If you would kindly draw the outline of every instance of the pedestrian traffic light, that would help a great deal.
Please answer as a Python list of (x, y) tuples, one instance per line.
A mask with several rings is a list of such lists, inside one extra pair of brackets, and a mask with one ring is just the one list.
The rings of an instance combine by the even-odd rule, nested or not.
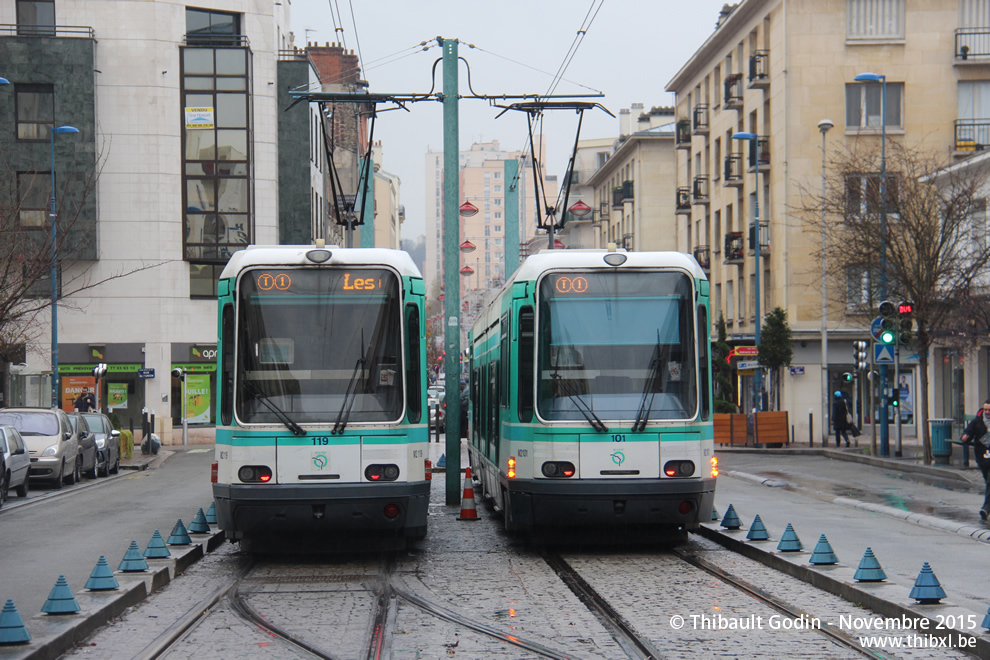
[(896, 386), (890, 389), (889, 404), (891, 407), (898, 408), (899, 406), (900, 388)]
[(867, 353), (868, 345), (868, 341), (853, 341), (854, 359), (857, 371), (863, 371), (868, 368)]
[(854, 378), (853, 374), (849, 372), (845, 372), (844, 374), (843, 372), (842, 378), (844, 382), (851, 382), (855, 379)]

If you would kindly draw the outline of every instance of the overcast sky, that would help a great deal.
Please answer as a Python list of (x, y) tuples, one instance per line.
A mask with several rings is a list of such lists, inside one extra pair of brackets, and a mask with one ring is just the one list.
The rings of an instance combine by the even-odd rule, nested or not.
[[(459, 55), (467, 61), (475, 94), (547, 94), (556, 73), (569, 57), (561, 82), (552, 90), (555, 95), (605, 93), (599, 101), (614, 114), (638, 101), (649, 107), (674, 104), (673, 95), (664, 91), (664, 86), (713, 31), (723, 0), (505, 0), (496, 3), (473, 0), (293, 0), (290, 10), (296, 44), (338, 42), (359, 55), (372, 93), (423, 93), (430, 90), (432, 65), (443, 53), (436, 43), (436, 36), (459, 40)], [(424, 163), (427, 150), (443, 151), (442, 105), (431, 101), (409, 105), (410, 113), (400, 110), (378, 114), (374, 138), (383, 142), (383, 168), (402, 178), (401, 196), (407, 212), (402, 237), (411, 240), (424, 233)], [(512, 111), (495, 120), (499, 111), (485, 101), (465, 99), (460, 102), (460, 147), (467, 150), (473, 142), (498, 140), (504, 150), (522, 150), (527, 142), (526, 114)], [(548, 147), (547, 172), (562, 176), (573, 145), (578, 117), (572, 110), (548, 113), (543, 123), (543, 137)], [(584, 138), (616, 137), (619, 123), (600, 110), (586, 111), (580, 137)], [(460, 64), (460, 95), (469, 94), (466, 69)], [(438, 65), (435, 92), (442, 89), (441, 71)], [(418, 44), (425, 41), (430, 48), (425, 52)], [(334, 16), (343, 30), (335, 32)], [(580, 39), (577, 33), (583, 26), (587, 33)]]

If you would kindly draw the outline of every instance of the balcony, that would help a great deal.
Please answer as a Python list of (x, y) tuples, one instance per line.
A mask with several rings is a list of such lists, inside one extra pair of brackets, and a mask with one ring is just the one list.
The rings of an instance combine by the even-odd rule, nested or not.
[(751, 56), (749, 60), (749, 66), (748, 85), (750, 89), (764, 89), (768, 87), (770, 83), (769, 72), (769, 50), (757, 50)]
[(709, 108), (708, 104), (700, 103), (694, 107), (692, 126), (694, 135), (707, 135), (709, 132)]
[(676, 149), (690, 149), (692, 140), (691, 125), (691, 121), (687, 119), (679, 119), (676, 125), (675, 142)]
[(709, 180), (707, 176), (696, 176), (693, 181), (692, 196), (692, 203), (696, 205), (708, 205), (710, 201), (709, 196)]
[(959, 28), (955, 30), (954, 63), (957, 65), (990, 64), (990, 28), (981, 27), (979, 28)]
[(692, 208), (692, 198), (691, 189), (685, 186), (676, 188), (676, 214), (686, 215), (690, 215)]
[(622, 208), (624, 199), (624, 192), (623, 187), (617, 186), (612, 189), (612, 208)]
[(743, 185), (743, 178), (744, 170), (742, 153), (731, 153), (726, 156), (724, 162), (724, 169), (723, 186), (739, 187)]
[(968, 152), (981, 151), (990, 147), (990, 119), (959, 119), (954, 121), (954, 152), (964, 152), (963, 155), (968, 155)]
[(13, 24), (0, 24), (0, 36), (54, 37), (83, 38), (94, 38), (95, 33), (93, 28), (88, 26), (68, 26)]
[(622, 195), (623, 201), (632, 200), (634, 199), (634, 181), (628, 180), (623, 182), (622, 187)]
[(742, 232), (730, 232), (725, 234), (724, 241), (724, 264), (742, 264), (744, 259), (744, 241)]
[[(760, 244), (761, 246), (760, 257), (767, 256), (770, 254), (770, 243), (769, 226), (768, 222), (759, 222)], [(748, 242), (749, 248), (748, 252), (751, 256), (755, 254), (756, 236), (756, 223), (751, 223), (749, 227), (749, 238)]]
[(735, 73), (727, 76), (724, 81), (724, 86), (723, 101), (725, 109), (737, 109), (742, 108), (743, 104), (742, 73)]
[(711, 266), (710, 255), (710, 248), (706, 245), (694, 247), (693, 254), (694, 258), (696, 259), (703, 270), (709, 271)]
[(760, 172), (765, 172), (770, 170), (769, 136), (758, 136), (756, 141), (750, 141), (748, 164), (748, 172), (754, 171), (754, 167), (758, 166)]

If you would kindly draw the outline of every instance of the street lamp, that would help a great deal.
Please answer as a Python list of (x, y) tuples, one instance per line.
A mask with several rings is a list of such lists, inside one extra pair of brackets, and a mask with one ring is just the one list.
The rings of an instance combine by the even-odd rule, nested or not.
[[(881, 83), (881, 105), (880, 114), (881, 136), (881, 178), (880, 185), (882, 236), (880, 286), (880, 299), (885, 300), (887, 295), (886, 266), (886, 249), (887, 231), (886, 208), (886, 194), (887, 182), (885, 157), (886, 135), (886, 75), (867, 72), (854, 77), (854, 81), (861, 82)], [(884, 363), (880, 369), (881, 384), (880, 449), (881, 456), (889, 456), (888, 388), (888, 367)]]
[(822, 186), (821, 233), (822, 246), (821, 263), (822, 275), (821, 350), (822, 388), (821, 392), (822, 410), (822, 447), (826, 446), (829, 433), (829, 391), (828, 366), (827, 309), (827, 269), (826, 246), (825, 209), (824, 199), (826, 192), (826, 134), (835, 124), (829, 119), (823, 119), (817, 123), (822, 137), (822, 170), (821, 174)]
[(52, 403), (54, 407), (61, 407), (58, 395), (58, 347), (57, 324), (57, 255), (56, 232), (57, 218), (56, 209), (55, 174), (55, 157), (54, 146), (56, 134), (73, 133), (78, 133), (79, 129), (66, 125), (50, 128), (51, 144), (51, 170), (50, 174), (51, 186), (50, 208), (51, 240), (51, 267), (50, 271), (51, 287), (51, 340), (52, 384)]
[(9, 85), (10, 83), (8, 79), (1, 77), (0, 78), (0, 85)]
[[(732, 139), (749, 141), (753, 150), (757, 153), (757, 157), (754, 161), (755, 186), (754, 205), (755, 257), (754, 297), (755, 325), (754, 333), (756, 346), (760, 346), (761, 320), (761, 306), (760, 295), (762, 239), (760, 229), (759, 206), (759, 172), (758, 135), (750, 132), (738, 132), (732, 135)], [(762, 408), (762, 368), (758, 367), (755, 371), (753, 384), (754, 392), (754, 408), (758, 413)]]

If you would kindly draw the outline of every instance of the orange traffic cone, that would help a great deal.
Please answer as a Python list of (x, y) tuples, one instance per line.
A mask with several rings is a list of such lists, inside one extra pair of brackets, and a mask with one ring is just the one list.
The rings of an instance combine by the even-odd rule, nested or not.
[(479, 520), (475, 504), (473, 484), (470, 466), (466, 470), (460, 517), (456, 518), (462, 521)]

